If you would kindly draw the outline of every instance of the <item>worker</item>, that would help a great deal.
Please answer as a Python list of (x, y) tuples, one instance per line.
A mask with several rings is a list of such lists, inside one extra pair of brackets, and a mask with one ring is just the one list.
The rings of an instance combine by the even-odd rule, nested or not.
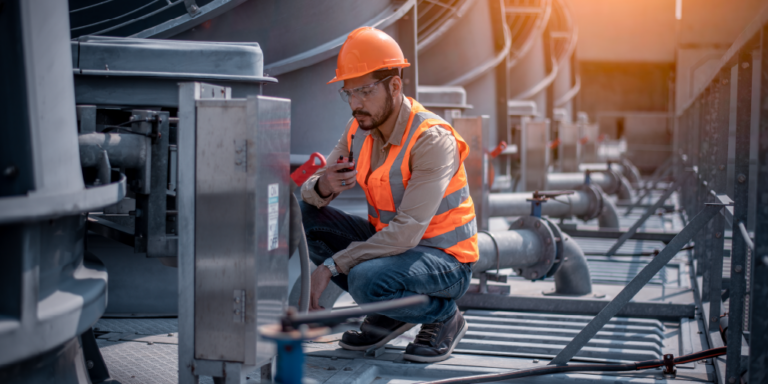
[[(402, 70), (410, 65), (396, 42), (384, 32), (371, 27), (362, 27), (349, 34), (338, 55), (336, 75), (329, 83), (344, 82), (339, 92), (343, 101), (349, 104), (352, 115), (339, 141), (328, 157), (332, 161), (306, 181), (302, 187), (302, 214), (312, 261), (318, 266), (311, 276), (310, 310), (320, 310), (319, 298), (331, 280), (362, 304), (423, 294), (428, 296), (429, 304), (367, 316), (359, 331), (345, 331), (339, 345), (348, 350), (366, 350), (378, 348), (420, 323), (421, 330), (405, 350), (404, 359), (417, 362), (435, 362), (448, 358), (469, 327), (454, 302), (468, 290), (471, 279), (471, 266), (478, 258), (477, 233), (474, 208), (463, 163), (469, 152), (469, 145), (445, 120), (427, 110), (413, 98), (404, 96)], [(368, 207), (367, 220), (328, 206), (339, 194), (359, 185), (365, 194)]]

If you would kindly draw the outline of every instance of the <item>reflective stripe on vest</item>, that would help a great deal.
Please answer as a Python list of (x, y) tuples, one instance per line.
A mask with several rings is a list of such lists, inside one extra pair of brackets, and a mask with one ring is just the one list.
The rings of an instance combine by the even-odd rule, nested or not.
[[(477, 231), (473, 204), (466, 179), (466, 173), (463, 163), (469, 152), (469, 146), (452, 127), (440, 117), (426, 110), (417, 102), (410, 98), (412, 110), (400, 145), (392, 145), (383, 165), (372, 172), (370, 163), (373, 140), (369, 131), (358, 130), (358, 124), (354, 120), (348, 134), (348, 147), (357, 155), (358, 183), (365, 192), (368, 205), (368, 218), (378, 231), (386, 227), (395, 217), (400, 206), (411, 175), (409, 163), (411, 150), (415, 142), (422, 133), (433, 126), (440, 125), (451, 132), (456, 140), (461, 164), (458, 171), (452, 178), (436, 212), (419, 244), (442, 249), (453, 255), (461, 262), (473, 262), (478, 259), (477, 238)], [(354, 133), (355, 137), (353, 143), (350, 139)]]

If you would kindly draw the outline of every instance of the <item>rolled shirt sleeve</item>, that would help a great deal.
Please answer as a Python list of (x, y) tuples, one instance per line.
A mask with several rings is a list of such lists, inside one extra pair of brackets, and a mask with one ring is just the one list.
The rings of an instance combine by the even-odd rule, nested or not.
[(388, 226), (379, 231), (365, 242), (352, 242), (349, 247), (333, 256), (339, 270), (346, 274), (356, 265), (367, 260), (400, 254), (418, 245), (429, 224), (439, 207), (443, 196), (452, 178), (458, 171), (460, 164), (456, 141), (450, 131), (439, 126), (434, 126), (425, 131), (417, 140), (412, 148), (410, 163), (412, 175), (404, 194), (403, 199), (396, 215)]

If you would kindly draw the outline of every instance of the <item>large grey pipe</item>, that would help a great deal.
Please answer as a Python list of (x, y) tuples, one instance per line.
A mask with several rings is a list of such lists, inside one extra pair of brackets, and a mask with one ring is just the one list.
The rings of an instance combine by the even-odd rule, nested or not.
[[(555, 199), (551, 199), (542, 205), (542, 215), (559, 218), (561, 217), (584, 216), (589, 214), (593, 198), (586, 191), (574, 191), (574, 194), (570, 195), (560, 196)], [(489, 207), (490, 217), (517, 217), (531, 214), (531, 204), (527, 199), (532, 199), (532, 193), (528, 192), (520, 193), (494, 193), (489, 195)]]
[(556, 294), (581, 295), (592, 293), (591, 278), (586, 258), (578, 244), (568, 235), (561, 232), (554, 223), (528, 216), (518, 219), (511, 227), (519, 226), (526, 229), (514, 229), (504, 232), (479, 232), (478, 237), (479, 259), (473, 267), (473, 272), (482, 272), (505, 268), (514, 268), (517, 274), (532, 280), (551, 275), (550, 269), (558, 262), (560, 263), (554, 275)]
[[(614, 204), (608, 200), (598, 186), (591, 186), (579, 185), (572, 195), (563, 195), (548, 201), (542, 205), (542, 214), (554, 218), (564, 218), (577, 217), (582, 220), (586, 221), (598, 218), (600, 228), (619, 228), (618, 215)], [(526, 200), (532, 198), (532, 192), (522, 193), (494, 193), (489, 196), (489, 211), (491, 217), (517, 217), (531, 214), (531, 203)]]
[(480, 232), (478, 236), (479, 259), (474, 265), (472, 269), (476, 272), (482, 272), (495, 269), (497, 268), (497, 256), (496, 247), (493, 240), (495, 239), (499, 249), (498, 267), (518, 269), (535, 265), (539, 262), (544, 251), (544, 240), (536, 233), (532, 230), (524, 229), (522, 230), (513, 230), (502, 232), (495, 232), (491, 234)]
[[(632, 188), (628, 180), (622, 175), (614, 171), (606, 171), (604, 172), (594, 172), (590, 173), (590, 182), (601, 187), (606, 194), (615, 195), (621, 200), (631, 200), (632, 196)], [(546, 189), (551, 190), (563, 190), (574, 189), (585, 183), (585, 172), (574, 172), (572, 173), (547, 173), (547, 180)]]
[(131, 134), (107, 133), (90, 133), (78, 136), (81, 166), (86, 167), (96, 167), (101, 159), (103, 151), (107, 152), (110, 164), (115, 167), (128, 168), (140, 168), (145, 166), (147, 162), (147, 158), (151, 155), (149, 138), (143, 135)]

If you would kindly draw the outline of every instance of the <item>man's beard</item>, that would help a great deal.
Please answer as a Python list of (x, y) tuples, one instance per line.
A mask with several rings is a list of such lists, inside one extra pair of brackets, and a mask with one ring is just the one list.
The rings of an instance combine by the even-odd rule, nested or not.
[[(369, 131), (379, 127), (390, 117), (393, 112), (393, 107), (392, 98), (389, 92), (387, 92), (386, 102), (382, 113), (376, 116), (372, 116), (368, 111), (362, 110), (353, 111), (352, 115), (358, 122), (359, 128), (365, 131)], [(371, 119), (371, 123), (366, 125), (361, 124), (357, 118), (360, 116), (369, 116)]]

